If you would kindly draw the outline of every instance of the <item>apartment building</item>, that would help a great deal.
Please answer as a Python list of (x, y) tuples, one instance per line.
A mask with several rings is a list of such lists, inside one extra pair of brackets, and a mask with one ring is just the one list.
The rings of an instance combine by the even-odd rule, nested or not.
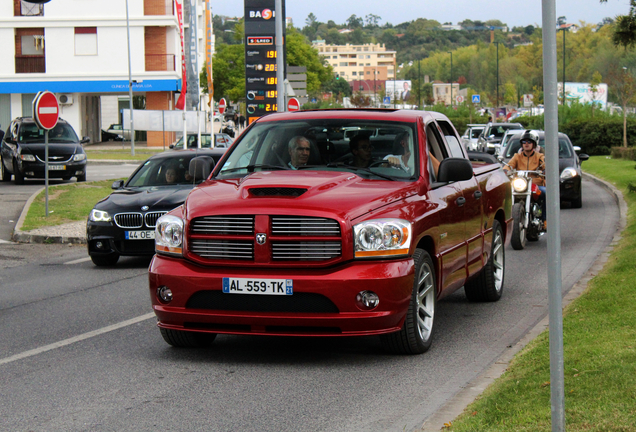
[(384, 44), (342, 45), (327, 45), (324, 40), (317, 40), (312, 42), (312, 46), (317, 49), (320, 55), (324, 57), (338, 75), (345, 78), (348, 82), (365, 80), (378, 81), (383, 81), (396, 79), (396, 51), (387, 50)]
[[(41, 5), (18, 0), (7, 0), (0, 3), (0, 41), (0, 54), (4, 61), (0, 63), (0, 125), (6, 126), (12, 118), (32, 115), (32, 99), (38, 91), (48, 90), (56, 94), (60, 103), (60, 117), (70, 122), (80, 136), (89, 136), (93, 142), (101, 140), (100, 130), (120, 121), (120, 109), (129, 106), (129, 81), (126, 0), (57, 0)], [(136, 0), (128, 3), (133, 94), (146, 96), (146, 109), (167, 110), (174, 109), (176, 94), (181, 89), (181, 52), (179, 28), (172, 0)], [(148, 132), (148, 145), (159, 145), (164, 142), (163, 132)], [(197, 34), (201, 46), (203, 42), (203, 24)], [(199, 64), (203, 65), (203, 49), (199, 49)], [(203, 20), (202, 11), (197, 8), (201, 25)]]

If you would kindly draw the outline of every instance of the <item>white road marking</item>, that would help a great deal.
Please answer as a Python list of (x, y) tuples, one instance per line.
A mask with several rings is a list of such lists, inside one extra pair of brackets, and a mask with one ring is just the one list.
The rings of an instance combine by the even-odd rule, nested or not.
[(13, 242), (9, 241), (8, 241), (0, 239), (0, 243), (2, 243), (9, 244)]
[(91, 259), (90, 257), (87, 257), (83, 258), (67, 262), (63, 263), (65, 265), (79, 264), (80, 263), (90, 261)]
[(131, 325), (150, 319), (155, 317), (155, 313), (154, 312), (124, 321), (73, 337), (51, 344), (17, 354), (6, 358), (0, 359), (0, 365), (6, 364), (40, 354), (52, 350), (59, 348), (78, 342), (97, 336)]

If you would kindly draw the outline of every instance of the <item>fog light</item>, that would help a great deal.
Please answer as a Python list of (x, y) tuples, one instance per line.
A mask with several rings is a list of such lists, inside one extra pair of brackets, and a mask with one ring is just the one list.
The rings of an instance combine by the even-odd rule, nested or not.
[(84, 174), (84, 171), (76, 171), (75, 173), (76, 175), (80, 175)]
[(172, 292), (169, 288), (165, 286), (162, 286), (157, 289), (157, 295), (161, 300), (165, 302), (169, 302), (172, 300), (173, 296)]
[(377, 307), (379, 303), (379, 298), (377, 294), (373, 292), (369, 291), (363, 291), (357, 294), (356, 299), (360, 306), (367, 309), (372, 309)]
[(30, 176), (34, 176), (34, 172), (25, 172), (25, 175)]
[(96, 249), (102, 250), (104, 249), (104, 245), (101, 241), (97, 241), (95, 244)]

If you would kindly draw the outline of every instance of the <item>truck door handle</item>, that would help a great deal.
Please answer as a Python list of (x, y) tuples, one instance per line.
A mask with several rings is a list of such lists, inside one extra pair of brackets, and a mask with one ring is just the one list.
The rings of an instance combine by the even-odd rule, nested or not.
[(479, 200), (482, 196), (482, 192), (480, 191), (475, 191), (473, 195), (475, 199)]
[(455, 203), (459, 206), (463, 206), (465, 204), (466, 200), (464, 197), (460, 197), (456, 199)]

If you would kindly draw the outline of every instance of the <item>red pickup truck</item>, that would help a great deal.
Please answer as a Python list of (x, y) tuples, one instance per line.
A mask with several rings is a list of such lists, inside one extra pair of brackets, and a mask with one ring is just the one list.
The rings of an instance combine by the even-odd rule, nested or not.
[(156, 226), (156, 252), (149, 269), (149, 292), (162, 336), (169, 345), (185, 347), (210, 344), (217, 334), (323, 336), (380, 335), (388, 351), (409, 354), (423, 353), (431, 346), (437, 301), (463, 287), (470, 301), (497, 301), (502, 294), (505, 270), (504, 250), (512, 232), (510, 182), (498, 163), (470, 161), (452, 123), (441, 113), (403, 110), (323, 110), (267, 115), (249, 126), (210, 174), (203, 164), (192, 175), (208, 179), (192, 190), (184, 204), (159, 219)]

